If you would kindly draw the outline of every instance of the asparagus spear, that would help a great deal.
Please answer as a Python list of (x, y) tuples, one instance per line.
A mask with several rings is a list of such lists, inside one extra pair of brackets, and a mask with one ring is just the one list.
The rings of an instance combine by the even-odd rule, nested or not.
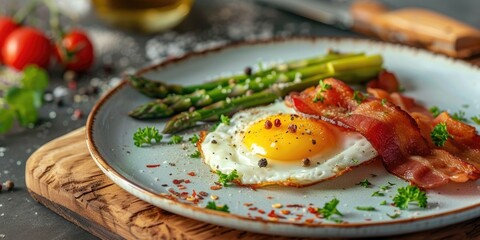
[(316, 86), (320, 80), (329, 77), (334, 77), (352, 83), (359, 83), (374, 77), (382, 70), (381, 66), (373, 66), (349, 71), (332, 73), (328, 73), (311, 77), (300, 82), (293, 82), (281, 84), (274, 84), (269, 88), (260, 92), (231, 99), (220, 101), (198, 110), (191, 112), (183, 112), (172, 117), (166, 124), (163, 130), (163, 133), (175, 133), (194, 126), (199, 122), (214, 118), (220, 116), (221, 114), (228, 115), (232, 114), (237, 111), (247, 108), (274, 102), (277, 99), (285, 96), (291, 92), (296, 91), (300, 91), (312, 86)]
[[(352, 59), (351, 65), (350, 69), (369, 66), (377, 66), (381, 65), (381, 57), (376, 55), (370, 56), (360, 56), (357, 54), (334, 55), (330, 54), (322, 59), (317, 59), (318, 65), (309, 66), (298, 70), (280, 74), (273, 72), (261, 78), (260, 77), (252, 81), (248, 81), (243, 84), (232, 85), (214, 89), (207, 91), (203, 90), (198, 90), (192, 94), (182, 95), (170, 95), (163, 99), (156, 100), (142, 105), (133, 110), (128, 114), (132, 117), (140, 119), (150, 119), (167, 117), (180, 112), (185, 111), (192, 107), (201, 107), (206, 106), (224, 99), (243, 95), (248, 92), (257, 92), (267, 88), (274, 83), (283, 82), (290, 82), (297, 78), (297, 75), (306, 78), (317, 75), (321, 76), (326, 73), (333, 73), (338, 70), (343, 71), (348, 70), (349, 59)], [(335, 62), (342, 60), (339, 64)]]
[(283, 64), (279, 64), (267, 69), (255, 73), (251, 75), (245, 74), (241, 74), (229, 77), (223, 77), (212, 81), (197, 85), (182, 86), (175, 84), (168, 84), (160, 81), (156, 81), (137, 75), (126, 75), (126, 78), (133, 87), (145, 95), (154, 98), (164, 98), (172, 94), (187, 94), (192, 93), (200, 89), (209, 90), (216, 88), (219, 86), (227, 86), (233, 83), (242, 83), (248, 80), (266, 76), (274, 72), (295, 72), (295, 70), (322, 63), (343, 57), (361, 56), (364, 53), (351, 53), (343, 54), (331, 51), (329, 51), (326, 55), (318, 56), (310, 58), (291, 61)]

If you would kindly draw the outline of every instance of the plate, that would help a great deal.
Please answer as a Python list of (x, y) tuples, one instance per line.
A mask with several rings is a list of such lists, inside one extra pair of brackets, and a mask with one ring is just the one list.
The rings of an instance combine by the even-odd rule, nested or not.
[[(189, 157), (196, 148), (186, 140), (183, 144), (168, 145), (168, 135), (160, 144), (149, 147), (138, 148), (134, 146), (132, 137), (137, 128), (154, 125), (161, 130), (165, 121), (138, 121), (127, 116), (128, 111), (149, 100), (124, 82), (109, 92), (96, 104), (89, 117), (87, 124), (88, 147), (94, 160), (103, 172), (117, 184), (127, 191), (145, 201), (171, 212), (187, 217), (210, 223), (232, 228), (268, 234), (301, 237), (362, 237), (381, 236), (414, 232), (440, 227), (480, 216), (480, 200), (479, 181), (462, 184), (451, 184), (427, 192), (429, 205), (426, 209), (412, 207), (401, 211), (390, 204), (381, 205), (383, 201), (390, 203), (398, 188), (408, 184), (386, 172), (379, 162), (358, 168), (338, 178), (309, 187), (297, 188), (273, 186), (257, 189), (233, 186), (217, 190), (210, 189), (218, 179), (201, 160)], [(139, 71), (148, 77), (179, 84), (189, 84), (198, 83), (218, 76), (242, 72), (245, 67), (262, 62), (276, 62), (298, 59), (324, 53), (329, 49), (383, 55), (386, 68), (396, 73), (402, 84), (407, 90), (406, 94), (414, 97), (427, 106), (435, 105), (450, 111), (465, 111), (467, 119), (480, 111), (480, 80), (480, 70), (467, 63), (427, 52), (402, 46), (356, 39), (319, 39), (294, 39), (237, 44), (168, 61)], [(309, 212), (309, 207), (321, 207), (335, 197), (340, 201), (338, 208), (344, 215), (341, 223), (321, 219)], [(212, 197), (219, 197), (215, 202), (219, 205), (228, 205), (230, 214), (204, 208)], [(198, 202), (188, 201), (194, 190), (197, 195), (204, 191), (208, 196)], [(204, 128), (199, 127), (183, 133), (185, 139)], [(356, 184), (367, 178), (374, 186), (366, 188)], [(359, 211), (356, 206), (373, 206), (376, 211)], [(371, 196), (375, 191), (382, 191), (385, 196)], [(391, 189), (381, 190), (389, 182), (393, 184)]]

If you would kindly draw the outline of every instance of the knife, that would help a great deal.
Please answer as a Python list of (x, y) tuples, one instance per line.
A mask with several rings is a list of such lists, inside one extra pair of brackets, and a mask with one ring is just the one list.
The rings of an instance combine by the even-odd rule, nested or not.
[(256, 0), (260, 2), (317, 21), (344, 29), (351, 29), (356, 32), (367, 35), (376, 37), (384, 41), (395, 42), (417, 47), (425, 48), (435, 52), (458, 58), (467, 58), (480, 52), (480, 31), (471, 26), (451, 18), (429, 10), (417, 8), (407, 8), (396, 10), (390, 10), (384, 5), (378, 2), (369, 0)]

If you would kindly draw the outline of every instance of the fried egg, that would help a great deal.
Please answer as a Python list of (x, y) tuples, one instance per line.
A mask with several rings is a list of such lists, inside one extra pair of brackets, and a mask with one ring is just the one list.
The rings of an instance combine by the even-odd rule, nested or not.
[(223, 173), (229, 173), (236, 169), (239, 176), (239, 184), (246, 185), (262, 186), (273, 184), (292, 186), (306, 186), (341, 175), (353, 167), (369, 161), (377, 156), (377, 152), (365, 138), (358, 133), (346, 130), (321, 120), (306, 117), (296, 114), (292, 108), (287, 107), (282, 100), (270, 105), (237, 112), (230, 120), (229, 124), (221, 124), (213, 131), (207, 134), (199, 145), (203, 160), (214, 171), (219, 170)]

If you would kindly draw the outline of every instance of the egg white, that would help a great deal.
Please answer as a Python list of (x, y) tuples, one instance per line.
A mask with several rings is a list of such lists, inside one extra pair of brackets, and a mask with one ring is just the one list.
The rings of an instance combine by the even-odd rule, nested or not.
[(259, 167), (258, 162), (262, 157), (248, 150), (242, 141), (243, 132), (251, 124), (272, 115), (281, 113), (288, 114), (295, 114), (294, 110), (286, 106), (282, 100), (270, 105), (237, 112), (231, 119), (229, 125), (221, 124), (214, 131), (207, 134), (200, 145), (204, 162), (210, 166), (213, 171), (219, 170), (224, 173), (229, 173), (236, 169), (238, 173), (240, 184), (260, 186), (274, 184), (293, 186), (302, 186), (309, 185), (338, 176), (351, 169), (351, 167), (359, 165), (376, 157), (377, 153), (370, 143), (359, 133), (340, 130), (337, 126), (329, 125), (336, 134), (338, 139), (332, 154), (320, 154), (309, 156), (311, 164), (307, 167), (302, 166), (301, 161), (289, 162), (266, 158), (268, 162), (267, 167)]

